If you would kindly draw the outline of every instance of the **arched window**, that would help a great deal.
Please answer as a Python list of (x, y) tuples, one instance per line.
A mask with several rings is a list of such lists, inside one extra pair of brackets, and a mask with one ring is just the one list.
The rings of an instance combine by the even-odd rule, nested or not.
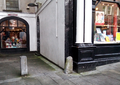
[(26, 43), (27, 45), (26, 32), (26, 26), (22, 21), (15, 19), (9, 19), (5, 21), (3, 21), (0, 25), (0, 30), (1, 34), (0, 32), (1, 38), (0, 36), (1, 40), (1, 48), (27, 48)]

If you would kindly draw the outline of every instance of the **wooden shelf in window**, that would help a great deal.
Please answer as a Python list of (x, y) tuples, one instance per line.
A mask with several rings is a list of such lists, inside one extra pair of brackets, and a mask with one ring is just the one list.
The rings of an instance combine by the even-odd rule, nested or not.
[(106, 42), (107, 41), (103, 42), (94, 41), (94, 44), (111, 44), (120, 43), (120, 41), (116, 41)]
[[(114, 25), (95, 25), (98, 26), (109, 26), (114, 27)], [(116, 26), (119, 27), (120, 27), (120, 26)]]

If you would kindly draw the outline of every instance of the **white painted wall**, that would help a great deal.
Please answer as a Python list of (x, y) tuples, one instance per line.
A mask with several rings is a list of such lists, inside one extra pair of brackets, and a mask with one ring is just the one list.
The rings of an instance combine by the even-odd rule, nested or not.
[(92, 43), (92, 0), (85, 0), (85, 42), (83, 43)]
[[(77, 0), (77, 20), (76, 35), (76, 43), (92, 43), (92, 0)], [(85, 10), (84, 8), (85, 6)], [(85, 15), (84, 13), (85, 11)]]
[(76, 33), (76, 43), (83, 43), (83, 39), (84, 27), (84, 0), (77, 0), (77, 18), (76, 16), (77, 20)]
[(7, 17), (8, 17), (8, 14), (17, 14), (18, 16), (17, 17), (21, 18), (27, 21), (29, 25), (29, 38), (30, 44), (29, 42), (30, 46), (30, 51), (37, 51), (37, 37), (36, 30), (37, 32), (36, 27), (36, 21), (35, 14), (26, 14), (20, 13), (16, 13), (10, 12), (12, 13), (8, 12), (10, 13), (4, 12), (0, 12), (0, 19)]
[(58, 2), (57, 4), (56, 2), (57, 0), (47, 0), (47, 2), (43, 5), (45, 6), (42, 6), (40, 10), (37, 14), (39, 16), (40, 22), (40, 53), (44, 56), (58, 65), (63, 68), (64, 68), (65, 58), (65, 17), (64, 0), (58, 0)]

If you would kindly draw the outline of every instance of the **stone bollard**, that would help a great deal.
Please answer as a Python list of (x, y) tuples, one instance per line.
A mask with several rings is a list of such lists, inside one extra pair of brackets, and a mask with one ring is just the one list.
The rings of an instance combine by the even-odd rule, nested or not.
[(23, 76), (28, 75), (28, 71), (27, 62), (27, 57), (25, 56), (20, 56), (21, 62), (21, 76)]
[(67, 56), (65, 67), (65, 73), (68, 74), (72, 73), (73, 71), (73, 60), (71, 56), (69, 56), (68, 58)]

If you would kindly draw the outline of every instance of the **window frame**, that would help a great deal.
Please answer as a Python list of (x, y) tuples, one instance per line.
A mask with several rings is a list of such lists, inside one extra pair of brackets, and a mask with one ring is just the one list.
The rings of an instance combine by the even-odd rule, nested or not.
[[(7, 10), (7, 7), (6, 0), (4, 0), (4, 10)], [(20, 10), (20, 0), (18, 0), (18, 10)]]

